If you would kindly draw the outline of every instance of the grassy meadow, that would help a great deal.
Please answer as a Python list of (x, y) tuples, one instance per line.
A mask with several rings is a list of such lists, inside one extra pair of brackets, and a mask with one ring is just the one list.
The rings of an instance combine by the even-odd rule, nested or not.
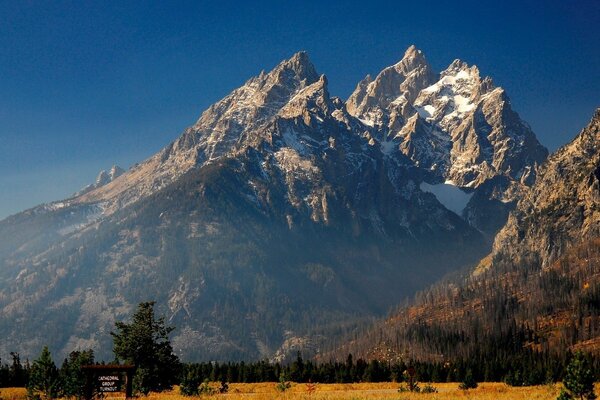
[[(293, 384), (285, 393), (277, 392), (275, 383), (253, 383), (241, 384), (231, 383), (229, 392), (225, 394), (208, 395), (198, 396), (207, 399), (229, 399), (233, 400), (242, 399), (268, 400), (275, 399), (303, 400), (320, 399), (345, 400), (380, 399), (411, 400), (448, 400), (452, 399), (485, 400), (545, 400), (556, 399), (560, 390), (560, 385), (552, 385), (525, 387), (510, 387), (503, 383), (481, 383), (477, 389), (465, 391), (458, 389), (458, 383), (441, 383), (432, 385), (437, 389), (439, 393), (398, 393), (398, 383), (366, 383), (344, 384), (316, 384), (314, 392), (310, 393), (306, 384)], [(178, 387), (171, 392), (153, 393), (146, 397), (140, 397), (139, 400), (188, 400), (199, 397), (186, 397), (179, 394)], [(27, 392), (22, 388), (0, 388), (0, 400), (24, 400)], [(124, 394), (111, 394), (104, 397), (108, 400), (115, 400), (124, 398)]]

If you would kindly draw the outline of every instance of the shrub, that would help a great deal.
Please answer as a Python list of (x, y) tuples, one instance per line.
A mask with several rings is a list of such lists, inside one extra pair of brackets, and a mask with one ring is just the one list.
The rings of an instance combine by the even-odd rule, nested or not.
[(216, 394), (217, 390), (211, 386), (210, 387), (210, 383), (208, 379), (205, 379), (203, 383), (199, 386), (199, 394), (203, 395), (207, 395), (210, 396)]
[(563, 380), (564, 388), (559, 395), (558, 400), (582, 399), (589, 400), (593, 400), (597, 398), (594, 392), (594, 376), (588, 360), (582, 352), (577, 352), (567, 367), (565, 376)]
[(196, 396), (199, 394), (200, 378), (196, 372), (192, 370), (187, 370), (184, 374), (181, 381), (179, 389), (181, 394), (185, 396)]
[(478, 387), (478, 383), (476, 381), (473, 376), (472, 370), (468, 369), (466, 373), (465, 378), (463, 381), (459, 386), (460, 390), (465, 390), (474, 389)]
[(421, 393), (438, 393), (438, 391), (435, 387), (428, 383), (424, 385), (425, 386), (421, 389)]
[(290, 388), (291, 386), (290, 382), (287, 381), (286, 378), (285, 374), (283, 372), (280, 374), (279, 381), (276, 386), (276, 389), (281, 392), (284, 392)]

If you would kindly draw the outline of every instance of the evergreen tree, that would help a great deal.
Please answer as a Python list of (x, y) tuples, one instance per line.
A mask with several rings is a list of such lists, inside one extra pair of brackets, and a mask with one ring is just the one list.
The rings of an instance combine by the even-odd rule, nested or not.
[(594, 392), (594, 382), (595, 378), (589, 363), (585, 355), (581, 352), (577, 352), (567, 367), (565, 376), (563, 380), (564, 388), (557, 399), (562, 400), (577, 399), (584, 400), (593, 400), (597, 398)]
[(294, 382), (303, 382), (304, 380), (304, 373), (305, 365), (300, 352), (297, 352), (297, 356), (296, 360), (291, 364), (289, 375), (290, 373), (290, 380)]
[(10, 354), (12, 358), (12, 363), (9, 369), (9, 379), (12, 387), (22, 387), (26, 386), (27, 382), (27, 372), (21, 363), (19, 353), (11, 352)]
[(133, 381), (134, 390), (146, 394), (152, 391), (159, 392), (170, 388), (176, 383), (180, 368), (180, 363), (178, 358), (174, 353), (168, 336), (175, 328), (165, 326), (164, 317), (156, 318), (154, 311), (154, 302), (144, 302), (139, 304), (131, 323), (116, 322), (116, 332), (111, 332), (114, 343), (113, 351), (118, 361), (134, 364), (137, 368)]
[(466, 372), (465, 377), (463, 381), (458, 387), (462, 390), (474, 389), (478, 387), (478, 384), (474, 378), (472, 370), (469, 367)]
[(85, 351), (74, 351), (70, 353), (68, 358), (64, 360), (60, 370), (60, 374), (63, 385), (63, 393), (65, 397), (73, 397), (77, 399), (81, 399), (85, 397), (86, 374), (82, 371), (81, 367), (84, 365), (90, 365), (94, 363), (94, 355), (93, 350), (89, 350)]
[(180, 383), (180, 393), (185, 396), (197, 396), (199, 393), (199, 387), (202, 380), (200, 375), (196, 369), (192, 368), (185, 368), (182, 379)]
[(284, 373), (282, 372), (281, 371), (279, 378), (279, 382), (277, 383), (276, 388), (278, 391), (283, 392), (287, 391), (291, 386), (290, 382), (288, 382), (286, 377)]
[(47, 346), (45, 346), (42, 351), (40, 357), (34, 361), (30, 371), (29, 381), (27, 387), (27, 395), (29, 399), (41, 399), (46, 400), (59, 398), (61, 394), (61, 383), (58, 370), (51, 356), (51, 354)]

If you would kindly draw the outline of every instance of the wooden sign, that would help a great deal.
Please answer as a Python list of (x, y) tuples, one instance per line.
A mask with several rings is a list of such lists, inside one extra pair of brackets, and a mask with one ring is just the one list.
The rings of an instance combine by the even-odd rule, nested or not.
[(91, 400), (96, 396), (106, 393), (122, 392), (125, 388), (125, 396), (127, 399), (132, 398), (132, 387), (133, 375), (136, 367), (132, 365), (85, 365), (80, 368), (86, 373), (86, 400)]
[(99, 375), (97, 381), (98, 379), (98, 390), (103, 393), (108, 392), (116, 392), (120, 391), (121, 379), (119, 375)]

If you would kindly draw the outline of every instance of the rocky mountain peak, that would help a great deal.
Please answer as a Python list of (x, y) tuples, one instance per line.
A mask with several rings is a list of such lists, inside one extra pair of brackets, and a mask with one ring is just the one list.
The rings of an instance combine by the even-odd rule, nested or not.
[(597, 108), (589, 124), (588, 125), (587, 129), (584, 129), (574, 142), (577, 142), (577, 146), (583, 155), (590, 157), (596, 154), (600, 145), (600, 108)]
[(126, 177), (117, 183), (106, 185), (79, 200), (87, 202), (92, 201), (108, 202), (114, 206), (109, 205), (106, 209), (109, 213), (144, 196), (157, 191), (191, 169), (217, 160), (241, 147), (249, 140), (253, 142), (259, 141), (255, 136), (298, 94), (311, 85), (326, 81), (317, 72), (306, 52), (302, 51), (281, 62), (269, 72), (262, 72), (204, 111), (194, 125), (189, 128), (174, 142), (166, 147), (157, 154), (126, 173)]
[(109, 182), (110, 182), (110, 178), (109, 175), (106, 170), (101, 170), (96, 179), (95, 184), (97, 187), (104, 185)]
[(319, 80), (319, 75), (310, 61), (306, 52), (302, 51), (295, 54), (290, 58), (281, 62), (268, 73), (261, 72), (261, 74), (248, 80), (245, 85), (237, 89), (220, 101), (211, 106), (202, 115), (194, 127), (197, 130), (214, 129), (220, 122), (233, 119), (246, 125), (253, 122), (259, 122), (276, 114), (279, 108), (286, 104), (297, 92)]
[[(487, 182), (502, 182), (501, 188), (487, 183), (484, 189), (485, 193), (474, 197), (468, 211), (472, 221), (479, 220), (477, 208), (488, 210), (491, 204), (498, 209), (496, 214), (506, 217), (513, 206), (520, 190), (520, 185), (529, 185), (535, 181), (535, 169), (547, 156), (547, 151), (537, 140), (530, 128), (511, 108), (510, 101), (503, 89), (495, 86), (491, 78), (481, 76), (478, 67), (456, 58), (445, 70), (438, 74), (432, 71), (421, 51), (411, 45), (401, 61), (385, 69), (374, 79), (368, 77), (361, 81), (346, 103), (348, 112), (376, 131), (370, 135), (380, 143), (381, 152), (390, 157), (396, 157), (401, 153), (409, 158), (423, 173), (424, 179), (431, 184), (446, 182), (469, 191), (479, 188)], [(491, 238), (507, 219), (499, 218), (491, 229), (484, 228)], [(509, 185), (502, 179), (494, 178), (507, 176)]]
[(598, 109), (589, 123), (573, 141), (562, 147), (555, 153), (538, 169), (536, 182), (523, 196), (503, 229), (498, 233), (494, 245), (494, 261), (511, 260), (539, 261), (542, 266), (547, 266), (573, 245), (583, 240), (600, 236), (600, 109)]
[(117, 165), (113, 165), (110, 170), (108, 174), (111, 181), (115, 179), (121, 175), (126, 171)]
[(411, 45), (405, 52), (404, 56), (399, 62), (394, 65), (395, 68), (400, 71), (407, 72), (422, 68), (431, 69), (422, 51), (417, 49), (415, 45)]
[(309, 83), (316, 81), (319, 77), (319, 76), (306, 51), (299, 51), (290, 58), (280, 63), (275, 69), (279, 71), (293, 71), (295, 77), (300, 80), (305, 80)]
[(312, 114), (322, 119), (327, 115), (333, 111), (333, 105), (328, 90), (327, 85), (328, 81), (325, 75), (321, 75), (318, 81), (300, 90), (280, 111), (279, 115), (285, 118), (291, 118), (303, 115), (310, 120)]
[(409, 116), (405, 109), (406, 105), (412, 103), (420, 91), (431, 84), (436, 80), (436, 76), (427, 62), (422, 52), (412, 45), (405, 53), (404, 57), (397, 63), (382, 70), (373, 81), (369, 75), (360, 82), (346, 103), (346, 108), (350, 114), (361, 119), (370, 125), (386, 125), (392, 112), (399, 113), (405, 117)]
[(109, 171), (103, 170), (100, 171), (94, 183), (88, 185), (79, 191), (74, 194), (74, 198), (90, 192), (94, 190), (104, 186), (110, 183), (123, 174), (126, 171), (117, 165), (113, 165)]
[(479, 76), (479, 69), (476, 65), (471, 66), (466, 62), (460, 59), (455, 59), (447, 68), (447, 69), (440, 74), (441, 76), (450, 75), (454, 75), (459, 72), (465, 70), (471, 71)]

